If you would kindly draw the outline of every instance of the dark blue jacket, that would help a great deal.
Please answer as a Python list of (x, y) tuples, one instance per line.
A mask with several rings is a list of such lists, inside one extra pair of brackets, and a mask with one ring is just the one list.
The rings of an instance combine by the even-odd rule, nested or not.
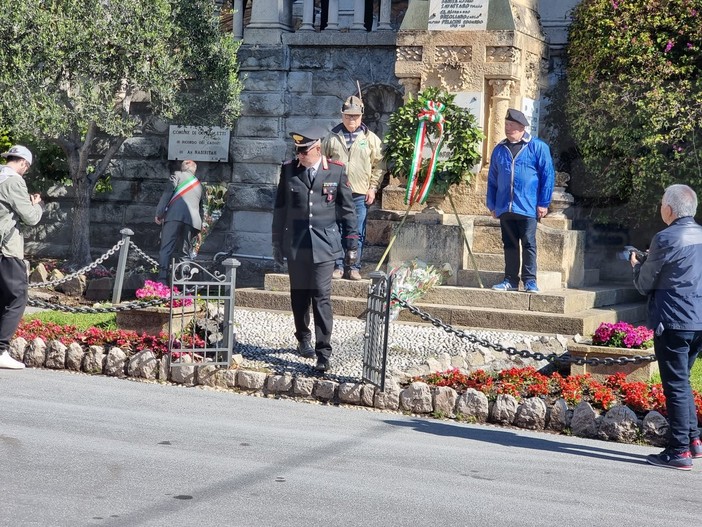
[(274, 206), (272, 228), (272, 241), (274, 245), (279, 245), (287, 258), (295, 260), (303, 257), (302, 253), (311, 251), (311, 257), (307, 256), (316, 264), (335, 260), (344, 256), (344, 248), (337, 222), (343, 226), (345, 237), (345, 249), (356, 250), (358, 245), (357, 221), (352, 194), (343, 164), (323, 158), (311, 188), (307, 181), (304, 168), (295, 160), (283, 163)]
[(682, 217), (674, 221), (666, 228), (653, 237), (648, 257), (643, 264), (637, 264), (634, 268), (634, 283), (639, 292), (649, 296), (647, 326), (655, 331), (661, 323), (664, 329), (695, 331), (702, 330), (702, 227), (696, 223), (692, 217)]
[(488, 175), (488, 188), (486, 198), (486, 205), (489, 211), (494, 211), (497, 218), (507, 211), (529, 217), (536, 217), (536, 207), (548, 207), (551, 201), (555, 177), (555, 173), (549, 148), (544, 142), (525, 133), (523, 139), (526, 143), (514, 158), (506, 145), (507, 139), (500, 142), (492, 151)]

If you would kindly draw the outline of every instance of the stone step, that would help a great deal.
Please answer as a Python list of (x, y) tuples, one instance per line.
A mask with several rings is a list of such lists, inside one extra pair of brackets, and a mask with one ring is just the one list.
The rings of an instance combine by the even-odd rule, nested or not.
[[(601, 308), (595, 308), (569, 314), (538, 312), (521, 309), (500, 309), (444, 304), (416, 303), (417, 308), (451, 326), (486, 329), (572, 335), (591, 335), (603, 321), (612, 323), (623, 320), (636, 324), (644, 320), (646, 308), (644, 302), (636, 302)], [(290, 312), (290, 300), (288, 291), (276, 291), (247, 288), (237, 289), (236, 304), (241, 307)], [(335, 316), (361, 317), (366, 307), (366, 298), (332, 296), (332, 304)], [(403, 309), (398, 320), (412, 322), (429, 323)], [(507, 296), (537, 297), (519, 293), (495, 293)]]
[[(595, 286), (579, 289), (560, 289), (537, 294), (530, 294), (523, 292), (505, 292), (476, 288), (452, 286), (439, 286), (431, 290), (421, 299), (422, 303), (502, 310), (515, 310), (568, 315), (596, 308), (601, 308), (618, 304), (643, 302), (643, 298), (630, 284), (612, 284)], [(348, 298), (359, 298), (366, 301), (370, 280), (353, 281), (342, 279), (332, 281), (332, 296)], [(289, 277), (285, 274), (270, 274), (265, 275), (264, 287), (265, 291), (289, 293)]]
[[(545, 291), (558, 290), (562, 288), (561, 273), (552, 271), (537, 271), (537, 283), (541, 291)], [(478, 270), (483, 287), (488, 288), (502, 282), (504, 278), (504, 270), (494, 271)], [(457, 278), (457, 286), (466, 287), (479, 287), (480, 284), (474, 270), (459, 270)]]
[(504, 256), (502, 252), (498, 253), (473, 253), (478, 270), (493, 271), (504, 271), (505, 263)]

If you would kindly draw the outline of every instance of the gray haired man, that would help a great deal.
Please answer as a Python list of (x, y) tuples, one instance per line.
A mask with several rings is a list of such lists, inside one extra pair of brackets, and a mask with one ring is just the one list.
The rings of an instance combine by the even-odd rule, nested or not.
[(690, 372), (702, 347), (702, 228), (695, 220), (698, 202), (696, 193), (688, 185), (670, 185), (665, 191), (661, 203), (661, 217), (667, 227), (653, 237), (646, 257), (642, 259), (632, 251), (630, 262), (633, 268), (634, 284), (640, 293), (648, 296), (647, 326), (654, 331), (654, 347), (659, 366), (669, 424), (666, 448), (660, 453), (647, 456), (647, 462), (656, 466), (680, 470), (691, 470), (694, 458), (702, 458), (702, 446), (695, 402), (690, 382)]
[(202, 215), (204, 192), (201, 183), (195, 175), (197, 164), (191, 160), (184, 160), (181, 165), (181, 170), (171, 175), (156, 209), (155, 223), (162, 225), (159, 259), (159, 269), (158, 280), (165, 284), (168, 280), (168, 272), (170, 263), (175, 255), (190, 259), (193, 249), (193, 240), (202, 228)]

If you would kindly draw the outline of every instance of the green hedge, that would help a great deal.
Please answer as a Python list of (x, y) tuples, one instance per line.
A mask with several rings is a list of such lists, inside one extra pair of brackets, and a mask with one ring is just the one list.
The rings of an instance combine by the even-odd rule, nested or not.
[(655, 218), (663, 189), (672, 183), (687, 183), (700, 192), (702, 188), (702, 55), (701, 51), (702, 19), (702, 2), (689, 0), (583, 0), (574, 10), (569, 34), (567, 79), (569, 87), (566, 111), (569, 126), (585, 168), (587, 181), (581, 187), (589, 190), (589, 198), (610, 209), (609, 218), (631, 226)]

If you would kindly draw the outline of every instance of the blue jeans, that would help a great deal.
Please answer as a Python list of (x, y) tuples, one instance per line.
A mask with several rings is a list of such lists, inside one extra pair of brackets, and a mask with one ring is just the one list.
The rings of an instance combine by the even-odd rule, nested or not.
[(669, 424), (668, 439), (668, 448), (674, 452), (679, 453), (689, 450), (690, 442), (700, 436), (695, 403), (689, 379), (691, 369), (702, 346), (702, 331), (690, 331), (666, 330), (659, 336), (654, 336), (655, 355), (658, 360), (663, 389), (666, 399), (666, 406)]
[[(361, 267), (362, 251), (365, 238), (367, 211), (369, 206), (365, 203), (366, 195), (364, 194), (358, 194), (354, 193), (353, 196), (357, 220), (358, 240), (358, 245), (357, 258), (356, 263), (349, 268), (359, 270)], [(338, 269), (344, 269), (344, 259), (337, 259), (334, 266)], [(339, 225), (339, 232), (344, 236), (341, 223)]]
[(505, 261), (505, 278), (515, 287), (519, 285), (520, 257), (520, 241), (521, 243), (521, 278), (524, 283), (530, 280), (536, 280), (537, 268), (536, 243), (536, 232), (537, 222), (536, 218), (524, 216), (512, 213), (504, 213), (499, 217), (500, 222)]

